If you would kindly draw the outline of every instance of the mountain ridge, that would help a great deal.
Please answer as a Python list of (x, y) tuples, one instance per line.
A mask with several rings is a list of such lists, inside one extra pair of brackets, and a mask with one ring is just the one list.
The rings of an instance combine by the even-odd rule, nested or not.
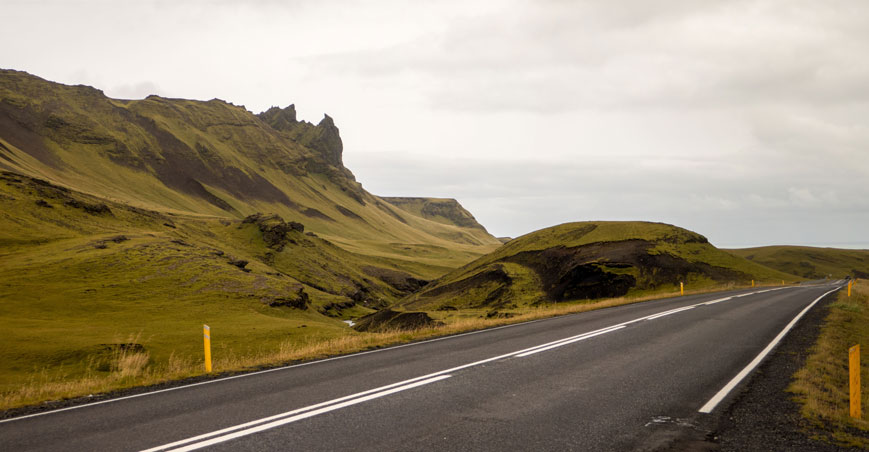
[(19, 71), (2, 70), (0, 80), (0, 168), (37, 177), (75, 189), (160, 210), (240, 218), (260, 211), (305, 219), (313, 231), (345, 240), (381, 240), (393, 242), (494, 246), (499, 242), (484, 230), (434, 222), (398, 209), (364, 190), (342, 161), (343, 145), (333, 119), (327, 114), (318, 125), (296, 120), (294, 105), (281, 109), (275, 107), (256, 116), (242, 107), (219, 100), (195, 101), (150, 96), (141, 100), (116, 100), (91, 87), (56, 84)]

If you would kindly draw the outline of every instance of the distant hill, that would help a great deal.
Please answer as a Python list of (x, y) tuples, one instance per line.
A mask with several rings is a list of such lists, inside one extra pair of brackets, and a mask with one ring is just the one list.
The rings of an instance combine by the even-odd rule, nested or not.
[(463, 207), (454, 199), (409, 197), (383, 197), (384, 200), (406, 212), (440, 223), (485, 231), (485, 228), (477, 222), (473, 215)]
[(733, 255), (741, 257), (787, 273), (810, 279), (817, 279), (829, 277), (838, 278), (848, 275), (860, 278), (869, 278), (869, 250), (859, 250), (794, 246), (767, 246), (763, 247), (725, 250)]
[(623, 296), (647, 291), (672, 290), (683, 280), (689, 288), (729, 282), (746, 283), (752, 280), (772, 282), (793, 281), (795, 277), (729, 254), (710, 245), (702, 235), (667, 224), (640, 222), (582, 222), (564, 224), (534, 232), (510, 241), (496, 251), (442, 277), (400, 302), (405, 308), (418, 310), (493, 307)]

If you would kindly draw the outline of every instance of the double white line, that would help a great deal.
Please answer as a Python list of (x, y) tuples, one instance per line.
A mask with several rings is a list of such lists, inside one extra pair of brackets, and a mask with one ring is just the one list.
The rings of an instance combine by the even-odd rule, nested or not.
[(162, 451), (181, 452), (194, 450), (256, 433), (382, 397), (444, 380), (451, 377), (454, 372), (488, 363), (513, 357), (521, 358), (619, 330), (633, 323), (656, 319), (704, 305), (711, 305), (734, 298), (761, 292), (752, 292), (744, 295), (733, 296), (695, 304), (649, 315), (611, 326), (546, 343), (517, 351), (458, 366), (444, 370), (331, 400), (211, 432), (166, 444), (142, 451), (143, 452), (158, 452)]
[(422, 377), (381, 387), (287, 412), (219, 430), (145, 450), (144, 452), (152, 452), (169, 450), (178, 452), (195, 450), (284, 425), (346, 407), (432, 383), (449, 378), (452, 375), (441, 375), (431, 378)]
[(570, 337), (451, 368), (335, 399), (256, 420), (159, 446), (141, 452), (169, 451), (174, 452), (190, 451), (249, 435), (273, 428), (392, 394), (450, 378), (453, 372), (512, 357), (523, 357), (624, 328), (624, 325), (618, 325)]

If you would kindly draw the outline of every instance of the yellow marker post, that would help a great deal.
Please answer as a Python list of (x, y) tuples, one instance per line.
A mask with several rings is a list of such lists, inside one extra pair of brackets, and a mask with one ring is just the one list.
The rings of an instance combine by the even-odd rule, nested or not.
[(683, 296), (684, 296), (684, 283), (682, 282), (680, 282), (680, 295)]
[(850, 417), (859, 419), (862, 417), (861, 408), (860, 356), (860, 346), (857, 344), (849, 349), (849, 362), (850, 384)]
[(752, 279), (751, 283), (751, 287), (755, 287), (755, 280)]
[(847, 288), (847, 296), (850, 297), (851, 297), (851, 286), (852, 286), (851, 282), (849, 282)]
[(207, 325), (203, 325), (204, 341), (205, 368), (207, 373), (212, 372), (211, 343), (210, 332), (210, 327)]
[(785, 285), (785, 281), (783, 279), (781, 282), (782, 287), (783, 286)]

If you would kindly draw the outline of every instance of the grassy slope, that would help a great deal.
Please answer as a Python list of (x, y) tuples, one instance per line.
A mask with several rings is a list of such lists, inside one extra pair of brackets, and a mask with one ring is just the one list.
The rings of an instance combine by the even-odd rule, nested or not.
[[(515, 259), (517, 255), (561, 248), (572, 248), (590, 245), (642, 240), (654, 243), (648, 254), (665, 254), (693, 263), (699, 263), (743, 274), (738, 283), (744, 283), (752, 279), (762, 282), (780, 284), (782, 280), (795, 281), (795, 277), (726, 253), (712, 246), (699, 234), (666, 224), (642, 222), (582, 222), (564, 224), (534, 232), (512, 240), (497, 250), (445, 275), (421, 291), (406, 298), (401, 303), (409, 309), (431, 309), (445, 305), (464, 307), (484, 304), (484, 300), (501, 286), (501, 281), (480, 277), (494, 272), (505, 272), (512, 281), (508, 291), (498, 297), (507, 300), (511, 306), (547, 301), (540, 274)], [(633, 269), (607, 265), (607, 257), (593, 257), (585, 262), (598, 265), (604, 272), (630, 274), (641, 280), (650, 278), (638, 274)], [(707, 287), (717, 283), (699, 274), (687, 273), (682, 278), (690, 288)], [(655, 288), (630, 289), (627, 296), (643, 296), (656, 291), (673, 291), (673, 284), (660, 284)], [(440, 291), (452, 285), (460, 289)], [(469, 286), (465, 281), (473, 282)]]
[(768, 246), (764, 247), (725, 250), (732, 254), (784, 272), (807, 278), (816, 279), (824, 278), (830, 275), (835, 278), (858, 274), (862, 277), (869, 277), (869, 250), (858, 250), (796, 246)]
[[(57, 85), (16, 71), (0, 71), (0, 168), (52, 182), (53, 186), (7, 172), (0, 179), (0, 293), (0, 391), (14, 391), (2, 404), (6, 406), (198, 373), (201, 368), (201, 324), (211, 325), (215, 339), (215, 368), (228, 369), (272, 361), (280, 349), (282, 358), (314, 355), (288, 355), (282, 351), (361, 336), (339, 320), (372, 312), (370, 308), (395, 301), (403, 293), (392, 285), (396, 275), (432, 279), (500, 245), (483, 230), (440, 223), (405, 212), (364, 191), (346, 168), (325, 163), (320, 155), (268, 126), (245, 109), (217, 100), (202, 102), (152, 97), (139, 101), (112, 100), (90, 87)], [(238, 220), (255, 212), (273, 212), (304, 224), (316, 237), (292, 231), (283, 249), (269, 248), (256, 224), (243, 224)], [(120, 344), (132, 342), (144, 347), (145, 364), (124, 381), (117, 381)], [(307, 309), (268, 305), (298, 298), (300, 288), (310, 297)], [(41, 383), (35, 393), (21, 386), (36, 377)], [(232, 258), (249, 261), (246, 272), (229, 263)], [(111, 211), (89, 213), (82, 207), (102, 205)], [(76, 386), (75, 381), (102, 382)]]
[[(320, 314), (328, 304), (348, 301), (341, 291), (355, 291), (354, 281), (370, 280), (371, 296), (394, 297), (395, 293), (388, 285), (360, 271), (365, 266), (389, 267), (389, 263), (349, 253), (323, 240), (298, 233), (291, 237), (298, 245), (289, 244), (280, 252), (267, 248), (256, 225), (205, 218), (163, 214), (108, 202), (110, 212), (94, 214), (68, 204), (71, 200), (95, 206), (103, 200), (79, 193), (54, 190), (7, 174), (0, 181), (0, 298), (4, 309), (0, 313), (0, 362), (0, 390), (8, 390), (27, 380), (28, 374), (44, 369), (52, 375), (80, 376), (114, 344), (129, 342), (131, 336), (147, 350), (153, 363), (167, 363), (170, 356), (191, 362), (201, 358), (200, 327), (205, 322), (214, 328), (217, 361), (276, 347), (287, 341), (299, 344), (353, 333), (342, 321)], [(272, 307), (267, 304), (295, 295), (301, 288), (311, 297), (309, 308)], [(229, 263), (230, 258), (249, 260), (248, 273)], [(360, 305), (342, 314), (359, 315), (372, 311)], [(302, 283), (309, 279), (315, 281), (325, 292)], [(274, 255), (271, 263), (264, 262), (266, 253)], [(52, 207), (35, 206), (38, 199)]]
[[(805, 418), (832, 434), (827, 439), (844, 446), (869, 448), (869, 391), (865, 390), (865, 382), (869, 380), (869, 368), (866, 364), (869, 359), (869, 280), (858, 280), (849, 299), (846, 289), (838, 293), (838, 301), (831, 306), (818, 340), (811, 350), (804, 367), (797, 372), (789, 390), (795, 393)], [(862, 419), (854, 419), (849, 417), (848, 349), (855, 344), (861, 344), (861, 380), (863, 384), (862, 398), (863, 414)]]
[[(120, 101), (107, 98), (100, 92), (88, 87), (57, 85), (16, 71), (1, 71), (0, 76), (0, 106), (17, 121), (27, 123), (43, 140), (40, 145), (11, 133), (0, 136), (7, 158), (0, 160), (8, 169), (52, 181), (81, 191), (154, 210), (238, 218), (257, 212), (271, 212), (305, 224), (309, 229), (340, 244), (365, 252), (373, 240), (376, 255), (412, 262), (414, 255), (399, 244), (428, 244), (479, 257), (500, 243), (484, 231), (431, 221), (393, 207), (361, 189), (346, 169), (326, 165), (317, 154), (268, 126), (242, 107), (215, 100), (204, 102), (151, 97), (140, 101)], [(164, 172), (182, 167), (209, 192), (235, 210), (227, 211), (183, 188), (186, 181), (154, 168), (167, 161), (173, 163)], [(47, 158), (38, 152), (34, 151), (45, 146)], [(450, 259), (441, 268), (453, 266)], [(169, 152), (174, 145), (182, 150)]]

